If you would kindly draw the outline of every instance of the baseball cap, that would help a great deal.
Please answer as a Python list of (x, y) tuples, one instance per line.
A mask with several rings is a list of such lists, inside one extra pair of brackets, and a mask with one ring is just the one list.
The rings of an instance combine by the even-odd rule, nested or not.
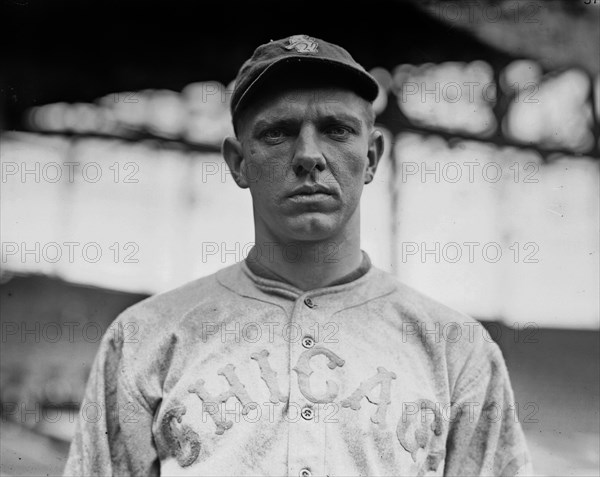
[(369, 101), (373, 101), (378, 95), (378, 85), (375, 79), (342, 47), (307, 35), (294, 35), (283, 39), (271, 41), (256, 48), (251, 58), (242, 65), (236, 78), (230, 105), (233, 118), (244, 103), (263, 85), (277, 74), (286, 73), (295, 78), (309, 72), (313, 73), (318, 72), (320, 78), (341, 81), (360, 96)]

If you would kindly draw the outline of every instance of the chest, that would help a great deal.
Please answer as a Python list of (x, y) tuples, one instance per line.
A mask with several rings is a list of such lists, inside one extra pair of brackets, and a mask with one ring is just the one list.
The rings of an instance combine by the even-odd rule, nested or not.
[(257, 475), (301, 475), (304, 469), (315, 475), (435, 475), (443, 470), (444, 444), (447, 427), (444, 416), (450, 413), (447, 386), (422, 346), (407, 338), (396, 322), (366, 308), (359, 312), (332, 313), (304, 305), (287, 314), (283, 312), (253, 313), (244, 318), (204, 322), (200, 336), (188, 348), (177, 351), (186, 354), (181, 367), (169, 374), (155, 420), (154, 433), (163, 465), (174, 475), (194, 474), (210, 468), (211, 475)]

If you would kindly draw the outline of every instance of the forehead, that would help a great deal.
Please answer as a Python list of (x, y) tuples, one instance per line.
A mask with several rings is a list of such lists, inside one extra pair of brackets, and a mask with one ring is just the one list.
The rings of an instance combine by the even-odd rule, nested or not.
[(294, 87), (269, 92), (257, 99), (244, 115), (244, 122), (252, 123), (261, 119), (317, 119), (321, 116), (334, 117), (338, 115), (351, 116), (359, 120), (367, 121), (370, 104), (351, 90), (334, 87)]

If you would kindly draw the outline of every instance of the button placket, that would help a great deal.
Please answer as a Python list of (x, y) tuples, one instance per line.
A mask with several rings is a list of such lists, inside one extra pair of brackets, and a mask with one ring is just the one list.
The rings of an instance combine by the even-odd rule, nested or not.
[(290, 389), (289, 406), (290, 412), (288, 422), (289, 429), (288, 450), (288, 475), (297, 475), (307, 477), (324, 474), (325, 430), (315, 408), (318, 404), (312, 403), (303, 395), (298, 383), (298, 374), (294, 369), (303, 353), (314, 347), (316, 343), (311, 331), (318, 320), (318, 306), (311, 297), (299, 297), (291, 317), (292, 322), (299, 326), (301, 330), (300, 338), (289, 342), (290, 358)]

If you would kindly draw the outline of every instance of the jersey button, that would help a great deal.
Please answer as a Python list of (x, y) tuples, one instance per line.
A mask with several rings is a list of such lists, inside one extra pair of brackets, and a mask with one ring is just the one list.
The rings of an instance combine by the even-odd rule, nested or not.
[(312, 475), (311, 471), (307, 468), (304, 468), (300, 470), (299, 475), (301, 477), (311, 477)]
[(315, 344), (314, 339), (308, 336), (304, 336), (302, 340), (302, 346), (307, 349), (313, 348)]
[(305, 305), (310, 308), (314, 308), (316, 305), (310, 297), (306, 297), (304, 301)]
[(308, 407), (306, 407), (301, 410), (301, 415), (303, 419), (308, 420), (312, 420), (314, 416), (314, 412), (312, 408)]

